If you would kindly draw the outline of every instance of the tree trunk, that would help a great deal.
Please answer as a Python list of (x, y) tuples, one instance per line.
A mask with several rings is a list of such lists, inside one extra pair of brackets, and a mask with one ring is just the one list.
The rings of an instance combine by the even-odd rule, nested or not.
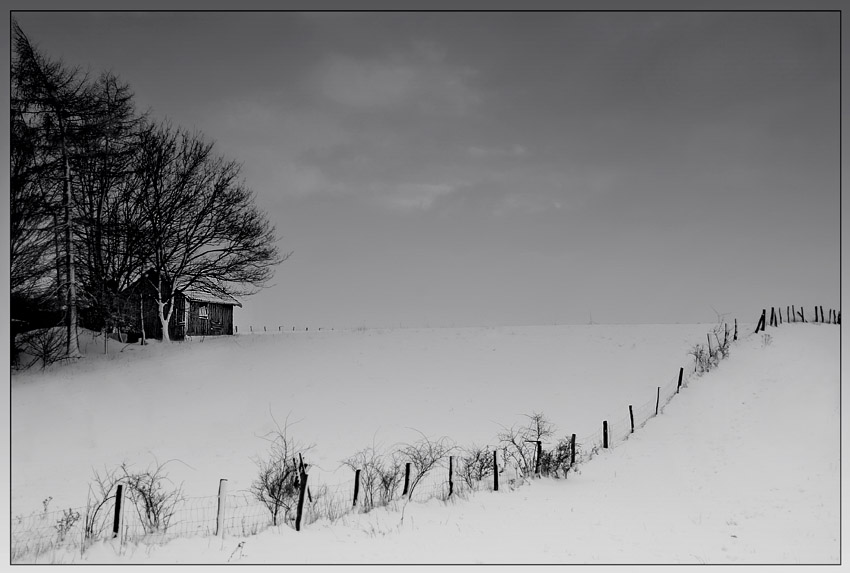
[(143, 292), (140, 296), (140, 322), (141, 328), (140, 326), (141, 336), (141, 345), (146, 345), (146, 337), (144, 319), (144, 312), (143, 299), (144, 295)]
[(171, 305), (167, 314), (165, 312), (165, 304), (166, 303), (157, 298), (158, 312), (158, 316), (160, 320), (162, 329), (162, 342), (171, 342), (168, 330), (168, 326), (173, 309), (173, 304)]
[[(61, 148), (64, 166), (64, 192), (63, 205), (65, 217), (66, 276), (67, 284), (66, 335), (66, 358), (80, 358), (77, 336), (77, 318), (75, 272), (73, 250), (73, 235), (71, 211), (71, 179), (70, 166), (64, 134), (64, 127), (60, 122), (61, 142)], [(60, 118), (61, 123), (61, 114), (57, 114)]]

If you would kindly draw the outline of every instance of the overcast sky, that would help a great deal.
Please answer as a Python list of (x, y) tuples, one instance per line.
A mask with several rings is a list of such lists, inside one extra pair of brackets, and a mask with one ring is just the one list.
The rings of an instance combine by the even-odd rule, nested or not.
[(716, 310), (751, 322), (765, 305), (839, 305), (839, 16), (838, 12), (624, 13), (14, 13), (23, 30), (49, 55), (96, 72), (110, 68), (134, 88), (138, 108), (214, 138), (221, 153), (242, 162), (245, 180), (279, 232), (281, 249), (295, 254), (278, 268), (273, 287), (245, 300), (235, 319), (241, 330), (290, 327), (413, 326), (580, 323), (643, 323), (714, 321)]

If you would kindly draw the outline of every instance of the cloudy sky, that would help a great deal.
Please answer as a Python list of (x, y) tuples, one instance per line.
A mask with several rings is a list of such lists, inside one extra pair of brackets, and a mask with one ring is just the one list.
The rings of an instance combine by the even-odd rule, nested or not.
[(416, 326), (579, 323), (596, 322), (713, 322), (716, 311), (750, 321), (764, 305), (839, 305), (839, 16), (837, 12), (391, 13), (14, 13), (23, 30), (49, 55), (96, 72), (110, 68), (134, 88), (138, 107), (214, 138), (220, 152), (243, 163), (245, 180), (279, 232), (281, 249), (295, 254), (279, 268), (272, 287), (246, 300), (235, 318), (241, 330), (284, 327)]

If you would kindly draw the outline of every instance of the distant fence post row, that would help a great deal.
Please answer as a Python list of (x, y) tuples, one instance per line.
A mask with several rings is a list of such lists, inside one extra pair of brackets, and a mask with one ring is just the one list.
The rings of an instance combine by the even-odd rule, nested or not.
[[(834, 324), (841, 325), (841, 311), (834, 309), (829, 309), (828, 317), (824, 311), (824, 307), (815, 305), (814, 307), (814, 318), (813, 323)], [(786, 307), (786, 323), (799, 322), (806, 323), (804, 306), (797, 310), (793, 304)], [(781, 325), (783, 321), (782, 316), (781, 307), (771, 307), (769, 322), (769, 326), (774, 327)], [(767, 308), (763, 309), (755, 331), (757, 333), (764, 331), (767, 321)]]
[[(301, 331), (301, 327), (292, 326), (291, 330), (292, 332)], [(238, 325), (234, 325), (234, 333), (238, 335)], [(249, 333), (254, 333), (253, 325), (249, 325)], [(266, 326), (262, 326), (262, 332), (269, 332)], [(283, 326), (278, 326), (278, 332), (283, 332)], [(304, 327), (303, 330), (308, 333), (309, 327)], [(323, 329), (326, 330), (334, 331), (334, 327), (329, 329), (325, 328)], [(323, 327), (320, 327), (316, 330), (322, 331)]]

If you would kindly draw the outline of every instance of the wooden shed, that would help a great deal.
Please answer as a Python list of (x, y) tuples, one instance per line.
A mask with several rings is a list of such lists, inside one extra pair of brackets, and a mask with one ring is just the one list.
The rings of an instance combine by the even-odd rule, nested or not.
[(229, 335), (233, 335), (233, 306), (242, 306), (237, 300), (231, 297), (218, 296), (198, 291), (188, 290), (178, 292), (175, 298), (176, 303), (172, 321), (181, 309), (183, 315), (176, 324), (184, 327), (184, 336)]
[[(215, 295), (198, 290), (186, 289), (178, 290), (174, 294), (174, 308), (168, 324), (169, 336), (170, 340), (181, 340), (193, 336), (233, 335), (234, 331), (233, 318), (233, 306), (243, 306), (235, 298), (224, 295)], [(153, 281), (146, 280), (144, 276), (125, 292), (132, 301), (132, 306), (137, 309), (135, 327), (130, 330), (130, 341), (139, 340), (142, 323), (146, 338), (162, 338), (162, 328), (152, 285)]]

